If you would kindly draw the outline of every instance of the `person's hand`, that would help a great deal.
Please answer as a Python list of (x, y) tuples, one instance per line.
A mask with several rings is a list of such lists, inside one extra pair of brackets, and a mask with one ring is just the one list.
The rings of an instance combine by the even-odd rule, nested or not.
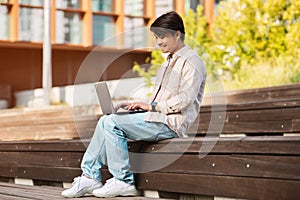
[(151, 109), (151, 105), (146, 103), (140, 102), (135, 102), (133, 103), (122, 103), (118, 104), (115, 108), (115, 111), (119, 110), (121, 108), (127, 110), (140, 110), (138, 109), (150, 111)]
[(117, 105), (116, 105), (114, 109), (116, 111), (117, 111), (121, 108), (127, 110), (128, 110), (128, 105), (129, 107), (130, 103), (121, 103)]
[(128, 107), (128, 110), (141, 110), (139, 109), (143, 110), (150, 111), (152, 107), (151, 106), (151, 105), (146, 103), (140, 102), (133, 102), (135, 103), (131, 103)]

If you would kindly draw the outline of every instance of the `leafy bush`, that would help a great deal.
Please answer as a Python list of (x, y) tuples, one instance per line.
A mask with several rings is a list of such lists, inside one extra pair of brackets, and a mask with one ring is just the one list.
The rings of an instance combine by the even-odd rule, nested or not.
[[(275, 84), (277, 79), (281, 79), (283, 83), (290, 83), (296, 81), (295, 74), (299, 74), (299, 66), (300, 40), (296, 30), (299, 30), (300, 8), (299, 1), (291, 0), (244, 0), (234, 1), (225, 1), (218, 10), (219, 15), (216, 18), (211, 30), (212, 42), (211, 48), (207, 49), (220, 70), (224, 79), (228, 81), (235, 81), (239, 82), (243, 80), (243, 87), (252, 87), (267, 86)], [(261, 82), (253, 79), (262, 79), (269, 80), (267, 84), (260, 85), (256, 84), (249, 84), (252, 82)], [(268, 75), (276, 70), (284, 72), (290, 71), (294, 73), (282, 74), (277, 73), (274, 77)], [(256, 71), (262, 70), (261, 75), (257, 77), (255, 74), (247, 74), (242, 71), (244, 71), (260, 73)], [(263, 70), (270, 69), (267, 71)]]
[[(200, 5), (196, 12), (189, 10), (184, 18), (186, 30), (186, 43), (198, 52), (206, 64), (208, 75), (213, 78), (221, 76), (223, 80), (226, 89), (235, 89), (259, 87), (300, 82), (300, 0), (228, 0), (222, 2), (218, 8), (217, 15), (212, 25), (208, 27), (205, 17), (203, 15), (203, 9)], [(151, 56), (156, 68), (163, 60), (160, 55), (159, 51), (154, 51)], [(139, 74), (145, 77), (148, 72), (144, 71), (146, 74)], [(150, 69), (149, 74), (155, 75)], [(138, 72), (138, 65), (134, 68)]]

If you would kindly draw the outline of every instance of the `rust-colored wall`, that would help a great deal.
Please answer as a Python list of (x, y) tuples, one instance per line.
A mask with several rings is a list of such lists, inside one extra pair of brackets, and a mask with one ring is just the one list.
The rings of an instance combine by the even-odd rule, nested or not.
[[(131, 71), (134, 61), (138, 61), (140, 63), (144, 63), (146, 57), (150, 55), (150, 52), (146, 51), (132, 51), (124, 54), (125, 50), (108, 49), (102, 48), (97, 50), (96, 53), (90, 54), (92, 48), (61, 46), (53, 46), (52, 53), (52, 76), (53, 86), (73, 85), (81, 65), (84, 70), (81, 69), (79, 79), (76, 83), (81, 83), (94, 82), (100, 79), (100, 74), (102, 74), (101, 80), (108, 80), (117, 79), (126, 74), (131, 77), (135, 76)], [(11, 84), (12, 94), (17, 91), (32, 89), (42, 87), (42, 45), (40, 44), (4, 44), (0, 43), (0, 84)], [(83, 62), (86, 58), (90, 58), (87, 62)], [(109, 64), (108, 68), (104, 67)], [(113, 61), (112, 63), (111, 57), (113, 57)], [(104, 73), (100, 73), (102, 69)]]

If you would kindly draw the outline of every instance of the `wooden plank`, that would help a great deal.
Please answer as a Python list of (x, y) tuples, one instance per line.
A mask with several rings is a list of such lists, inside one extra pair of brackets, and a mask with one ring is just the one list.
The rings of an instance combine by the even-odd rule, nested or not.
[(84, 137), (91, 137), (94, 131), (96, 125), (96, 121), (84, 121), (75, 123), (73, 122), (65, 123), (33, 124), (29, 124), (25, 126), (0, 127), (0, 136), (1, 140), (34, 140), (57, 139), (66, 139)]
[(52, 122), (62, 122), (88, 120), (97, 120), (99, 117), (99, 108), (96, 106), (79, 106), (75, 107), (63, 106), (52, 106), (45, 108), (18, 108), (5, 110), (0, 112), (0, 126), (22, 125), (30, 123), (37, 124), (42, 124), (47, 122), (51, 123)]
[(76, 167), (80, 168), (81, 160), (83, 156), (83, 152), (31, 152), (27, 151), (25, 152), (0, 152), (0, 163), (2, 164), (6, 163), (7, 164), (28, 165), (45, 166), (66, 167)]
[(0, 139), (5, 141), (14, 140), (34, 140), (57, 139), (66, 139), (84, 137), (91, 137), (94, 131), (99, 115), (95, 113), (99, 111), (97, 106), (81, 106), (72, 108), (68, 106), (54, 106), (49, 108), (29, 108), (5, 110), (4, 112), (0, 112)]
[[(234, 133), (263, 133), (267, 134), (272, 135), (272, 133), (281, 133), (292, 132), (296, 130), (292, 128), (292, 120), (282, 120), (280, 121), (260, 121), (254, 122), (256, 121), (244, 122), (228, 122), (220, 123), (216, 122), (208, 123), (201, 123), (200, 122), (198, 126), (193, 125), (192, 130), (197, 130), (195, 135), (200, 134), (210, 134), (229, 133), (233, 134)], [(189, 132), (189, 135), (192, 135), (194, 133)], [(222, 129), (219, 128), (221, 127)]]
[(292, 128), (293, 132), (296, 132), (300, 133), (300, 119), (293, 119), (292, 122)]
[[(21, 178), (38, 180), (51, 181), (63, 182), (67, 182), (71, 183), (75, 177), (79, 176), (83, 173), (79, 167), (67, 167), (45, 166), (28, 165), (6, 164), (1, 164), (0, 167), (0, 177), (15, 178)], [(104, 184), (106, 180), (112, 177), (107, 168), (105, 166), (102, 170), (101, 168), (102, 180), (103, 184)]]
[(98, 118), (94, 117), (96, 116), (77, 117), (75, 118), (71, 115), (63, 115), (62, 113), (62, 116), (50, 117), (44, 116), (46, 117), (34, 119), (36, 118), (35, 117), (29, 118), (32, 116), (23, 116), (23, 118), (17, 119), (19, 117), (17, 117), (14, 119), (5, 118), (2, 120), (1, 118), (0, 126), (3, 127), (19, 126), (36, 125), (50, 124), (54, 123), (58, 123), (60, 124), (73, 122), (90, 121), (98, 121)]
[(75, 151), (84, 152), (86, 149), (90, 140), (88, 139), (84, 139), (78, 140), (80, 139), (76, 139), (72, 140), (48, 140), (40, 141), (42, 140), (32, 141), (4, 141), (0, 142), (0, 151), (46, 151), (44, 152), (50, 151), (59, 152), (64, 151), (73, 152)]
[[(0, 183), (0, 198), (4, 200), (57, 200), (61, 200), (66, 199), (61, 196), (61, 192), (65, 189), (57, 187), (32, 186), (20, 185), (4, 183)], [(113, 200), (150, 200), (154, 198), (150, 198), (139, 196), (137, 197), (120, 197), (108, 198), (106, 199)], [(88, 195), (84, 197), (79, 198), (81, 199), (96, 200), (100, 199), (92, 196), (93, 195)], [(168, 200), (166, 199), (159, 199), (162, 200)]]
[[(200, 158), (197, 154), (184, 154), (180, 156), (172, 154), (144, 154), (142, 159), (136, 160), (136, 163), (132, 162), (132, 168), (135, 169), (135, 167), (141, 171), (147, 172), (151, 164), (154, 170), (155, 166), (160, 167), (154, 171), (165, 173), (190, 174), (213, 175), (248, 177), (253, 177), (295, 180), (300, 181), (300, 156), (281, 156), (275, 155), (271, 156), (265, 155), (243, 155), (239, 154), (225, 155), (209, 155)], [(169, 163), (165, 161), (170, 161)]]
[(269, 109), (249, 110), (227, 111), (225, 116), (224, 118), (224, 113), (220, 112), (208, 113), (201, 113), (200, 116), (200, 122), (198, 123), (219, 122), (247, 122), (268, 121), (278, 121), (283, 120), (300, 119), (300, 107), (293, 107), (291, 108), (277, 108)]
[[(44, 195), (48, 196), (49, 194), (49, 198), (50, 198), (54, 196), (61, 199), (60, 192), (64, 189), (59, 187), (43, 186), (38, 186), (40, 187), (35, 186), (23, 185), (17, 184), (1, 183), (0, 186), (1, 189), (3, 194), (7, 194), (18, 197), (17, 196), (25, 198), (30, 198), (30, 196), (27, 194), (31, 192), (31, 198), (35, 198), (35, 194), (36, 195), (40, 196), (37, 198), (41, 198), (40, 194), (43, 194), (44, 199), (45, 197)], [(25, 195), (23, 195), (23, 192), (25, 192)]]
[[(256, 136), (254, 137), (241, 137), (229, 138), (209, 137), (203, 138), (199, 137), (195, 138), (175, 138), (170, 140), (166, 140), (154, 143), (155, 142), (139, 142), (129, 141), (128, 145), (131, 151), (149, 152), (158, 151), (162, 153), (184, 153), (188, 152), (193, 153), (200, 153), (200, 148), (202, 148), (202, 153), (244, 153), (267, 154), (279, 154), (300, 155), (300, 136)], [(50, 151), (57, 152), (63, 151), (72, 152), (85, 152), (86, 149), (89, 143), (89, 139), (77, 140), (57, 140), (35, 141), (28, 141), (0, 142), (0, 151), (41, 151), (46, 152)], [(209, 148), (209, 151), (204, 150)]]
[(287, 85), (283, 85), (270, 87), (241, 90), (229, 91), (217, 93), (209, 94), (205, 96), (204, 100), (204, 104), (210, 104), (212, 97), (216, 102), (220, 100), (226, 99), (226, 102), (230, 104), (232, 103), (247, 102), (252, 102), (276, 100), (281, 100), (297, 98), (300, 96), (300, 84), (291, 84)]
[(220, 111), (229, 111), (248, 110), (268, 109), (277, 108), (300, 107), (300, 99), (299, 97), (296, 99), (276, 100), (265, 101), (249, 102), (240, 102), (232, 104), (228, 103), (220, 105), (202, 105), (201, 108), (201, 113), (205, 112)]
[(300, 182), (292, 180), (284, 180), (264, 178), (248, 178), (242, 177), (222, 176), (200, 175), (165, 173), (151, 172), (153, 173), (143, 173), (138, 175), (136, 180), (139, 189), (155, 190), (173, 192), (181, 193), (200, 194), (215, 196), (219, 196), (235, 198), (250, 199), (286, 199), (295, 200), (299, 198), (300, 194)]
[(40, 180), (57, 181), (68, 182), (72, 182), (74, 177), (80, 176), (82, 172), (81, 172), (80, 168), (62, 167), (37, 166), (29, 165), (25, 165), (5, 164), (1, 164), (0, 167), (0, 177), (20, 178), (35, 179)]
[(253, 110), (245, 111), (241, 111), (229, 112), (227, 115), (227, 120), (229, 123), (232, 122), (247, 122), (251, 121), (251, 122), (272, 121), (282, 121), (296, 119), (300, 119), (300, 107), (296, 107), (298, 108), (271, 109)]
[(0, 192), (0, 199), (3, 200), (33, 200), (28, 198), (22, 197), (18, 197), (8, 194), (1, 194)]
[[(3, 183), (0, 183), (0, 195), (1, 199), (26, 200), (46, 200), (44, 199), (51, 200), (61, 200), (66, 199), (60, 195), (63, 190), (63, 188), (55, 187), (48, 187), (19, 185)], [(153, 198), (139, 196), (137, 197), (127, 197), (127, 199), (138, 200), (152, 200)], [(81, 199), (88, 200), (95, 200), (100, 199), (88, 194), (87, 196), (81, 198)], [(124, 199), (124, 197), (114, 197), (112, 198), (106, 198), (112, 200), (117, 200)], [(167, 200), (165, 199), (160, 199), (163, 200)]]
[(28, 188), (17, 188), (5, 187), (1, 187), (1, 193), (8, 194), (11, 196), (18, 197), (23, 197), (34, 200), (40, 200), (45, 199), (49, 200), (62, 199), (62, 197), (57, 190), (57, 192), (55, 192), (56, 190), (51, 194), (47, 193), (45, 195), (45, 191), (40, 192), (39, 190), (29, 190), (28, 192)]
[[(189, 153), (208, 154), (206, 153), (215, 154), (233, 153), (266, 154), (274, 154), (279, 155), (283, 154), (294, 155), (300, 155), (300, 136), (290, 136), (292, 137), (284, 136), (261, 136), (257, 137), (225, 138), (212, 137), (202, 138), (178, 138), (170, 140), (166, 140), (155, 143), (147, 143), (146, 141), (140, 149), (140, 152), (148, 152), (171, 153)], [(132, 146), (136, 143), (131, 143), (128, 145)]]

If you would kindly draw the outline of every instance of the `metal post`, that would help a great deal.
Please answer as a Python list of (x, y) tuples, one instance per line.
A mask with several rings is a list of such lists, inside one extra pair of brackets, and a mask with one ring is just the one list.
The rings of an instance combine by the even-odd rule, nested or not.
[(52, 76), (51, 55), (51, 6), (51, 0), (44, 0), (44, 29), (43, 50), (43, 63), (42, 82), (44, 93), (44, 99), (45, 105), (50, 105), (52, 82)]

